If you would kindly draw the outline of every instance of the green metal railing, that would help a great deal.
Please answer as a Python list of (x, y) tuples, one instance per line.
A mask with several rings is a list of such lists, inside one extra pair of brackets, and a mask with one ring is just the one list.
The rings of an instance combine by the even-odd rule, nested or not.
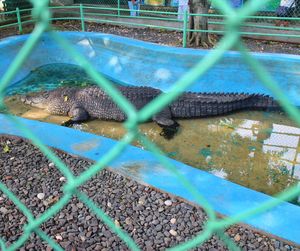
[(2, 0), (3, 7), (5, 11), (11, 11), (16, 9), (17, 8), (23, 9), (27, 8), (31, 8), (32, 6), (29, 0), (4, 0), (3, 2)]
[[(227, 33), (226, 26), (228, 17), (224, 14), (194, 14), (184, 13), (184, 17), (182, 21), (177, 19), (178, 12), (157, 11), (139, 10), (140, 16), (132, 17), (131, 21), (128, 17), (130, 10), (126, 8), (112, 8), (92, 6), (85, 6), (81, 4), (80, 5), (70, 6), (63, 6), (49, 7), (50, 10), (55, 13), (55, 16), (49, 19), (49, 21), (76, 20), (81, 22), (82, 31), (86, 30), (86, 22), (106, 23), (109, 24), (124, 25), (138, 27), (145, 27), (177, 31), (182, 32), (183, 47), (186, 47), (187, 43), (187, 33), (191, 31), (194, 32), (205, 32), (222, 35)], [(239, 34), (245, 36), (253, 36), (297, 38), (300, 38), (300, 17), (292, 17), (282, 18), (271, 16), (255, 16), (251, 15), (246, 17), (243, 23), (240, 24)], [(0, 19), (1, 15), (10, 17), (3, 26), (0, 24), (0, 29), (6, 27), (17, 26), (20, 33), (23, 31), (23, 25), (35, 22), (29, 13), (30, 9), (24, 9), (20, 10), (18, 8), (14, 11), (0, 13)], [(214, 25), (214, 29), (204, 30), (188, 29), (188, 21), (190, 16), (207, 16), (209, 19), (209, 24)], [(281, 27), (275, 26), (275, 20), (286, 20), (294, 23), (293, 27)], [(259, 20), (270, 20), (271, 24), (266, 26), (265, 22), (262, 26)], [(166, 21), (162, 24), (149, 24), (149, 21)], [(257, 31), (247, 31), (243, 29), (254, 27)], [(136, 19), (142, 20), (142, 22), (135, 22)], [(284, 33), (285, 30), (289, 33)]]
[[(154, 154), (164, 167), (172, 171), (178, 179), (193, 196), (195, 200), (205, 211), (208, 217), (204, 230), (195, 237), (171, 249), (172, 250), (186, 250), (200, 245), (214, 234), (218, 236), (231, 250), (239, 250), (238, 246), (224, 232), (227, 227), (261, 213), (278, 205), (283, 201), (293, 199), (300, 195), (300, 186), (294, 186), (278, 195), (277, 199), (273, 199), (253, 208), (229, 218), (219, 219), (214, 211), (213, 207), (206, 201), (204, 197), (184, 176), (180, 174), (172, 163), (162, 156), (162, 152), (149, 139), (139, 132), (138, 125), (149, 119), (175, 99), (189, 86), (193, 84), (195, 80), (202, 76), (219, 61), (227, 50), (236, 47), (240, 50), (242, 57), (263, 84), (270, 90), (289, 116), (300, 126), (300, 114), (296, 107), (292, 106), (287, 97), (261, 63), (251, 56), (241, 38), (240, 28), (248, 17), (254, 14), (268, 0), (249, 0), (245, 6), (237, 11), (232, 9), (225, 1), (218, 1), (217, 6), (224, 16), (226, 29), (223, 37), (216, 48), (210, 52), (172, 86), (169, 92), (161, 95), (138, 112), (131, 103), (115, 88), (113, 84), (96, 71), (89, 61), (76, 51), (71, 44), (58, 33), (50, 31), (50, 36), (62, 47), (68, 52), (75, 62), (82, 66), (89, 76), (93, 78), (98, 85), (107, 92), (126, 114), (128, 119), (124, 124), (127, 133), (104, 157), (100, 159), (88, 169), (82, 172), (79, 176), (75, 176), (64, 162), (48, 147), (41, 142), (28, 127), (24, 126), (17, 118), (11, 115), (7, 115), (33, 144), (39, 148), (55, 165), (67, 180), (63, 188), (63, 196), (53, 205), (37, 218), (32, 213), (20, 199), (6, 187), (4, 183), (0, 181), (0, 189), (18, 208), (27, 218), (27, 224), (23, 226), (24, 234), (7, 248), (4, 239), (0, 238), (0, 246), (2, 250), (15, 250), (21, 247), (29, 238), (32, 233), (36, 233), (40, 238), (44, 240), (55, 250), (64, 250), (51, 237), (41, 230), (40, 226), (59, 212), (75, 196), (81, 201), (115, 233), (126, 243), (131, 250), (139, 250), (138, 246), (130, 236), (118, 226), (114, 222), (110, 217), (80, 190), (80, 186), (87, 182), (122, 153), (126, 146), (136, 139), (140, 140), (143, 146)], [(0, 79), (0, 109), (7, 110), (4, 103), (5, 91), (15, 75), (27, 59), (45, 31), (49, 31), (51, 24), (51, 16), (47, 0), (32, 0), (34, 7), (32, 14), (36, 24), (33, 31), (6, 72)], [(80, 15), (80, 19), (84, 24), (84, 18)]]

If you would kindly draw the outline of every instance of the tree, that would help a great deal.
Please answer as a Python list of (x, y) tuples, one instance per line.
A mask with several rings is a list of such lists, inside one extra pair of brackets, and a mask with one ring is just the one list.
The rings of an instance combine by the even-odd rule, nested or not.
[[(188, 37), (187, 41), (189, 46), (195, 46), (199, 47), (200, 46), (209, 47), (213, 45), (214, 44), (210, 38), (208, 33), (206, 32), (199, 32), (189, 31), (188, 33)], [(189, 7), (190, 5), (190, 14), (208, 14), (211, 4), (210, 0), (190, 0)], [(190, 16), (189, 19), (189, 29), (192, 30), (194, 29), (199, 30), (208, 30), (208, 17), (206, 16)]]

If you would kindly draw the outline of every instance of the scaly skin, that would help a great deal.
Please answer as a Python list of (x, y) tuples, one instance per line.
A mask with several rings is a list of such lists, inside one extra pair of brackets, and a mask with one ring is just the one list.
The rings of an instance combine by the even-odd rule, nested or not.
[[(176, 100), (166, 107), (159, 113), (152, 117), (152, 120), (163, 128), (163, 135), (167, 138), (171, 138), (177, 130), (179, 125), (174, 119), (179, 118), (192, 118), (214, 116), (226, 114), (235, 111), (247, 109), (253, 109), (257, 110), (278, 108), (277, 103), (270, 97), (258, 94), (216, 93), (197, 93), (185, 92)], [(67, 115), (71, 117), (71, 121), (67, 122), (68, 125), (77, 122), (81, 122), (93, 118), (105, 120), (126, 121), (126, 115), (103, 90), (95, 86), (84, 88), (64, 87), (51, 91), (37, 93), (33, 96), (24, 96), (21, 98), (24, 103), (37, 107), (46, 109), (50, 114)], [(118, 90), (134, 105), (138, 111), (163, 92), (158, 89), (147, 87), (117, 86)]]

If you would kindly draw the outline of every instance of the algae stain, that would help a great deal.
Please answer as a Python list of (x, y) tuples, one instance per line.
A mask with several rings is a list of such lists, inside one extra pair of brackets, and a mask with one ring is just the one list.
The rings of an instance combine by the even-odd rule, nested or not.
[(256, 147), (254, 146), (248, 146), (248, 150), (251, 151), (255, 151), (256, 149)]
[(175, 157), (177, 154), (177, 152), (170, 152), (166, 154), (168, 155), (166, 156), (171, 157)]
[(72, 145), (71, 148), (76, 151), (81, 152), (85, 152), (90, 151), (100, 146), (100, 144), (101, 140), (99, 139), (91, 139), (91, 140), (78, 143)]
[(206, 158), (207, 157), (212, 155), (212, 151), (208, 148), (203, 148), (199, 151), (199, 155), (200, 154)]

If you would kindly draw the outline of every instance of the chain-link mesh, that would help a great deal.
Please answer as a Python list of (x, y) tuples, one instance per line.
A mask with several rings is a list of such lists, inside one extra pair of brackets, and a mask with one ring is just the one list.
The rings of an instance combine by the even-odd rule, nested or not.
[[(28, 208), (1, 181), (0, 189), (18, 208), (27, 218), (28, 223), (24, 227), (23, 235), (10, 246), (6, 248), (4, 239), (0, 239), (1, 250), (15, 250), (21, 247), (28, 239), (33, 232), (48, 243), (55, 251), (63, 249), (43, 231), (39, 227), (60, 211), (75, 196), (110, 227), (132, 250), (139, 250), (138, 246), (128, 234), (114, 224), (113, 220), (106, 215), (86, 194), (80, 191), (79, 187), (88, 181), (113, 160), (119, 156), (126, 146), (136, 139), (140, 140), (144, 146), (154, 154), (164, 167), (172, 171), (189, 192), (194, 196), (196, 202), (203, 207), (208, 216), (204, 231), (192, 239), (171, 249), (174, 250), (186, 250), (200, 245), (215, 233), (231, 249), (238, 250), (236, 244), (224, 233), (224, 229), (233, 224), (254, 216), (278, 205), (283, 200), (290, 200), (300, 194), (300, 186), (295, 186), (277, 196), (281, 200), (273, 200), (263, 203), (259, 207), (253, 208), (229, 218), (219, 219), (211, 206), (197, 190), (184, 176), (179, 173), (174, 165), (161, 155), (161, 151), (146, 137), (139, 132), (138, 127), (139, 123), (146, 121), (175, 99), (189, 86), (197, 79), (202, 76), (222, 58), (225, 52), (235, 46), (239, 49), (243, 58), (263, 84), (270, 90), (286, 112), (300, 127), (300, 113), (289, 101), (283, 90), (281, 90), (270, 74), (249, 52), (241, 40), (239, 30), (248, 15), (252, 15), (266, 4), (267, 0), (250, 0), (240, 9), (234, 11), (226, 1), (217, 1), (215, 6), (223, 14), (227, 16), (226, 23), (227, 31), (215, 50), (211, 51), (180, 79), (172, 87), (169, 93), (162, 94), (139, 111), (119, 93), (112, 83), (99, 74), (91, 64), (81, 55), (76, 51), (70, 43), (57, 33), (50, 32), (51, 37), (70, 54), (76, 63), (82, 66), (89, 76), (93, 78), (98, 85), (108, 93), (124, 112), (128, 118), (124, 125), (127, 131), (126, 135), (102, 158), (78, 176), (74, 176), (66, 164), (49, 148), (40, 141), (29, 128), (24, 125), (14, 116), (6, 115), (24, 134), (28, 138), (55, 164), (60, 172), (68, 179), (63, 188), (63, 195), (58, 202), (41, 215), (35, 218)], [(11, 81), (33, 50), (44, 32), (50, 28), (50, 13), (47, 0), (32, 0), (34, 6), (33, 15), (37, 21), (34, 30), (0, 81), (0, 109), (7, 110), (4, 101), (5, 91)]]

